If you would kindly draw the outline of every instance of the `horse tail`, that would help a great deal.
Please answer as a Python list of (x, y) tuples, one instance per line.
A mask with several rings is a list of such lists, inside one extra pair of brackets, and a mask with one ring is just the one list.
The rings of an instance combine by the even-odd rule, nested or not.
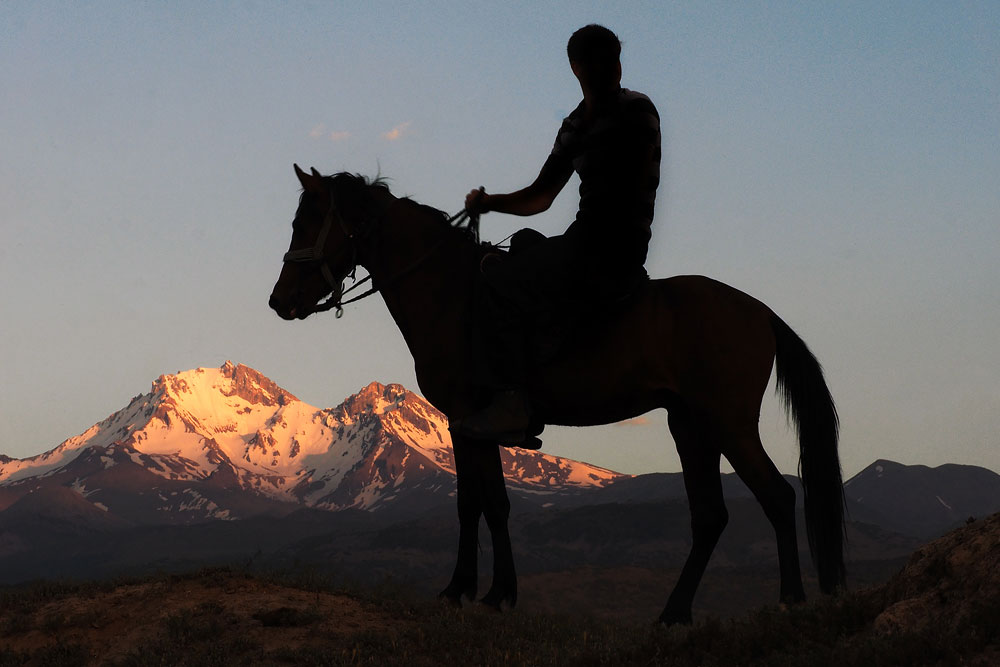
[(845, 585), (844, 543), (845, 538), (844, 493), (838, 451), (839, 421), (836, 408), (819, 363), (799, 336), (776, 315), (772, 315), (772, 326), (776, 342), (776, 359), (777, 391), (797, 431), (800, 451), (799, 473), (803, 489), (806, 529), (812, 558), (817, 570), (820, 588), (825, 594)]

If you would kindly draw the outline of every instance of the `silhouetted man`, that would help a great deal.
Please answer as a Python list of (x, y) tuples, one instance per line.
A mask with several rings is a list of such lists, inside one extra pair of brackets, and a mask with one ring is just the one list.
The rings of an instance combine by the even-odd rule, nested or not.
[(522, 251), (514, 252), (485, 271), (483, 343), (490, 362), (482, 382), (494, 393), (491, 403), (452, 427), (470, 437), (499, 440), (506, 445), (524, 441), (532, 414), (524, 393), (526, 327), (571, 297), (600, 297), (643, 274), (659, 177), (660, 147), (659, 115), (647, 96), (621, 87), (620, 41), (612, 30), (591, 24), (573, 33), (566, 47), (571, 67), (582, 88), (583, 100), (561, 125), (551, 153), (532, 184), (510, 194), (491, 194), (475, 189), (466, 197), (466, 209), (471, 213), (498, 212), (526, 216), (546, 211), (575, 171), (580, 176), (580, 203), (576, 218), (563, 235), (538, 240)]

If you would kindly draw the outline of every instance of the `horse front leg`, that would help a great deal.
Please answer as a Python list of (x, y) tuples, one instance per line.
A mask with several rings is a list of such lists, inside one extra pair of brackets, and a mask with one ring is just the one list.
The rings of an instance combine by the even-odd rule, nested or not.
[(438, 596), (459, 606), (463, 596), (474, 600), (477, 593), (478, 566), (477, 560), (479, 520), (483, 512), (483, 502), (482, 485), (478, 482), (479, 470), (476, 459), (476, 451), (477, 445), (453, 434), (452, 439), (457, 482), (457, 502), (460, 528), (458, 553), (456, 566), (451, 580), (447, 587)]
[(491, 533), (494, 561), (492, 586), (480, 602), (499, 610), (504, 605), (515, 606), (517, 599), (517, 583), (508, 524), (510, 504), (505, 485), (500, 455), (500, 447), (493, 443), (476, 443), (475, 448), (483, 497), (483, 512)]

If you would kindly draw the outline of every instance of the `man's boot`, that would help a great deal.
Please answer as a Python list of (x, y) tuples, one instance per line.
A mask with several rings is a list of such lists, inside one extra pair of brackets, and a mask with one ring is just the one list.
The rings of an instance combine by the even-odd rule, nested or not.
[(528, 437), (527, 431), (530, 425), (530, 409), (521, 391), (511, 389), (497, 392), (487, 407), (460, 420), (451, 427), (461, 434), (472, 438), (498, 441), (503, 444), (518, 444), (526, 441)]

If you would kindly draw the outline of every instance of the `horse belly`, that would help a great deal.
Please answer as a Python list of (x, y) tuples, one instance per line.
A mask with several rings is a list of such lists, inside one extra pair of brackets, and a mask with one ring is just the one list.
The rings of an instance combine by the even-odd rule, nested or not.
[(584, 328), (547, 364), (536, 373), (531, 388), (532, 402), (547, 423), (566, 425), (598, 425), (627, 419), (667, 405), (677, 389), (677, 370), (681, 366), (677, 346), (671, 344), (674, 335), (674, 313), (666, 307), (656, 290), (651, 289), (608, 320), (593, 322)]

